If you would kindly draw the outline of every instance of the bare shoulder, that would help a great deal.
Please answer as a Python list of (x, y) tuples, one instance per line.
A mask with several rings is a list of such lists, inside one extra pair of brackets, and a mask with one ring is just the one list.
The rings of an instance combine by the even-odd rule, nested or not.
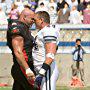
[(18, 35), (16, 35), (12, 37), (12, 44), (13, 48), (17, 49), (18, 47), (21, 48), (23, 47), (24, 43), (24, 38)]
[(12, 41), (15, 41), (20, 42), (24, 40), (22, 36), (18, 35), (14, 35), (13, 37), (12, 35)]

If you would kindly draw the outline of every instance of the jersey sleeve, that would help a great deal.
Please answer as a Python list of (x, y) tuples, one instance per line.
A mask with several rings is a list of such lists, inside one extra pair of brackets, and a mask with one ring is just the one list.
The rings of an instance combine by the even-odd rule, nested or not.
[(50, 42), (57, 43), (58, 35), (59, 37), (59, 32), (56, 30), (54, 30), (56, 29), (52, 27), (47, 27), (43, 32), (43, 36), (45, 44), (46, 42)]

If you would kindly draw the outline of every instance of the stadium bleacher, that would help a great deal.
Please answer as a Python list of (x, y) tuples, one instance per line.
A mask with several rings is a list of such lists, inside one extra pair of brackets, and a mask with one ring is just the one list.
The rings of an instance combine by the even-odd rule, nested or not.
[[(76, 44), (75, 43), (76, 38), (81, 38), (82, 42), (82, 46), (86, 48), (87, 47), (86, 51), (88, 52), (86, 53), (90, 53), (89, 48), (90, 50), (90, 25), (86, 24), (88, 25), (83, 24), (79, 25), (76, 25), (72, 24), (74, 25), (68, 24), (59, 24), (61, 25), (58, 24), (55, 26), (57, 30), (57, 27), (60, 31), (60, 35), (59, 42), (58, 46), (60, 47), (59, 50), (59, 52), (62, 51), (61, 48), (62, 47), (64, 47), (68, 49), (63, 51), (66, 51), (67, 54), (68, 50), (70, 54), (70, 49), (67, 47), (72, 47)], [(0, 50), (1, 51), (3, 51), (3, 53), (7, 51), (8, 51), (12, 52), (10, 50), (6, 49), (4, 49), (4, 48), (8, 47), (6, 45), (6, 36), (7, 26), (3, 25), (5, 26), (1, 26), (0, 29), (0, 48), (3, 47), (3, 49), (4, 50)]]

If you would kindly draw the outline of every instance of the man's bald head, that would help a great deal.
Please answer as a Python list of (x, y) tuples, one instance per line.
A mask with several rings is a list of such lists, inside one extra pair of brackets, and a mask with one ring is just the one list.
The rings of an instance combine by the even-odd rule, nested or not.
[(34, 12), (31, 10), (27, 8), (26, 8), (21, 12), (19, 20), (29, 25), (31, 25), (33, 22), (32, 18), (34, 18)]
[(32, 14), (33, 14), (35, 13), (31, 10), (27, 8), (25, 8), (21, 13), (21, 15), (27, 15), (25, 16)]

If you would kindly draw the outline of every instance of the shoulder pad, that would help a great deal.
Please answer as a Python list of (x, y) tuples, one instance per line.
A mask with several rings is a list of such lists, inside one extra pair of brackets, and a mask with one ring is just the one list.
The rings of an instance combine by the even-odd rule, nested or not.
[(11, 25), (8, 30), (9, 33), (14, 34), (19, 34), (20, 32), (20, 31), (17, 25)]

